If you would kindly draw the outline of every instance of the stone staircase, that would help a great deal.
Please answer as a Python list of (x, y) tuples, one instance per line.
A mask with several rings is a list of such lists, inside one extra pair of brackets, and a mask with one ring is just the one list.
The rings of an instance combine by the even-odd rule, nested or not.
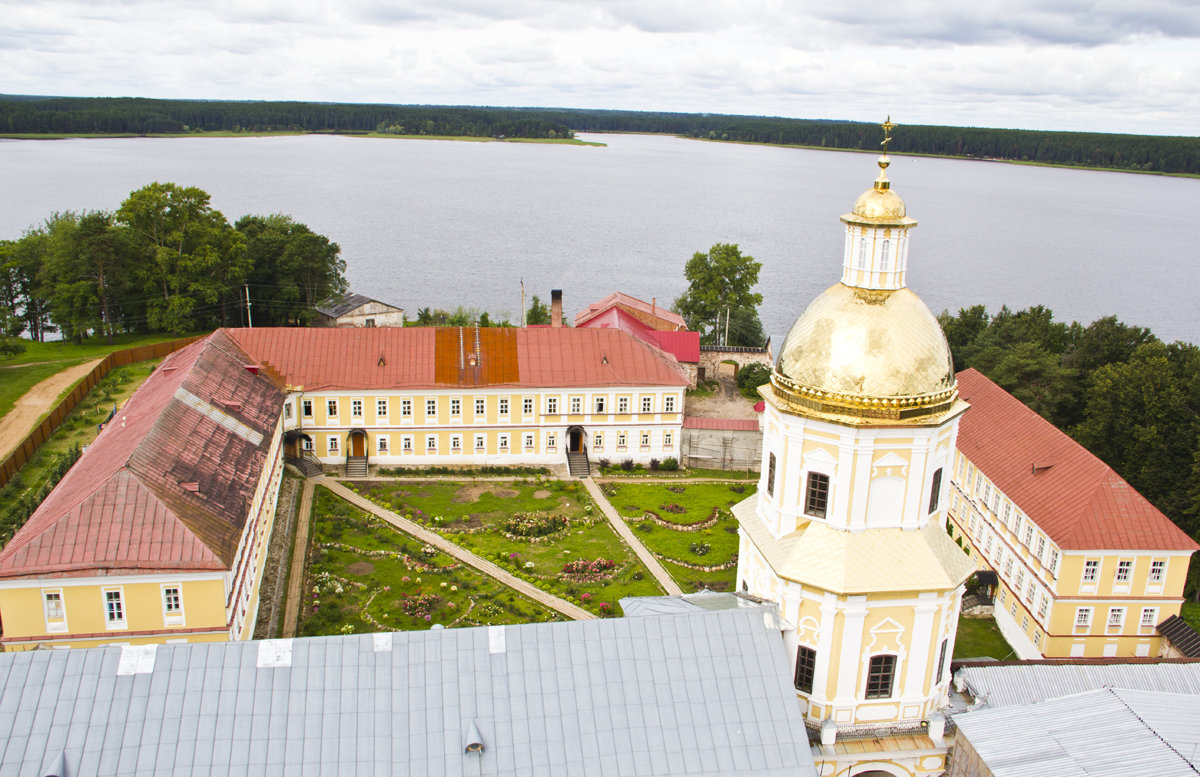
[(368, 473), (367, 457), (364, 456), (360, 457), (351, 456), (347, 458), (346, 471), (346, 477), (350, 478), (359, 477), (366, 477)]
[(293, 466), (300, 471), (305, 478), (315, 477), (323, 474), (323, 468), (318, 462), (309, 457), (293, 458), (290, 457), (285, 459), (285, 463)]
[(590, 476), (590, 462), (586, 452), (568, 452), (567, 456), (568, 470), (571, 477), (575, 477), (582, 478)]

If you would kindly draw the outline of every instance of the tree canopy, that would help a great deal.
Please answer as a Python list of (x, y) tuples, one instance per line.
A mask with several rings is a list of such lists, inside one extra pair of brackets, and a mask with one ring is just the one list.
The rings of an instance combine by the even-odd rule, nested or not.
[(675, 308), (684, 318), (690, 329), (700, 332), (702, 343), (761, 347), (765, 340), (756, 307), (762, 303), (762, 294), (753, 291), (762, 264), (749, 255), (743, 255), (737, 244), (713, 244), (708, 252), (696, 252), (685, 265), (685, 276), (689, 282), (688, 290), (675, 301)]

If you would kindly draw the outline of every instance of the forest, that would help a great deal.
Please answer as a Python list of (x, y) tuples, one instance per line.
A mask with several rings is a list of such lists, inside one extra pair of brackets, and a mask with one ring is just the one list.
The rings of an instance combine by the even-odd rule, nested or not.
[(347, 288), (339, 246), (285, 215), (246, 215), (232, 225), (210, 205), (210, 196), (199, 188), (154, 182), (131, 193), (116, 211), (57, 212), (16, 240), (0, 240), (0, 352), (20, 350), (20, 335), (38, 341), (55, 331), (64, 339), (78, 341), (90, 334), (109, 337), (122, 332), (190, 332), (245, 324), (247, 295), (255, 325), (306, 324), (316, 303)]
[[(972, 367), (982, 372), (1103, 460), (1187, 533), (1200, 538), (1200, 347), (1184, 342), (1163, 343), (1147, 328), (1128, 325), (1109, 315), (1086, 326), (1055, 321), (1051, 310), (1040, 306), (1014, 312), (1005, 307), (990, 315), (982, 304), (939, 316), (952, 351), (956, 370)], [(1200, 581), (1200, 564), (1193, 564), (1192, 591)]]
[[(876, 123), (738, 115), (574, 109), (337, 104), (333, 103), (167, 100), (128, 98), (19, 97), (0, 95), (0, 134), (173, 134), (208, 131), (237, 132), (283, 131), (365, 133), (374, 131), (394, 134), (534, 138), (571, 138), (574, 131), (666, 133), (709, 140), (796, 145), (834, 149), (878, 150), (882, 134)], [(1200, 138), (906, 124), (895, 136), (889, 150), (898, 153), (916, 153), (985, 160), (1001, 160), (1160, 173), (1200, 175)]]

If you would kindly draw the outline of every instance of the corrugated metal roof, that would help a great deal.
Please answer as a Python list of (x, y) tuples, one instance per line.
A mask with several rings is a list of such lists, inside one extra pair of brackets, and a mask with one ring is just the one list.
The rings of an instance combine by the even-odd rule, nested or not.
[(748, 431), (759, 431), (759, 421), (755, 419), (735, 419), (688, 416), (684, 418), (683, 428), (717, 430)]
[(1139, 550), (1197, 550), (1200, 546), (1103, 462), (999, 386), (972, 368), (957, 374), (960, 397), (972, 405), (960, 422), (957, 448), (1064, 550), (1116, 549)]
[[(779, 629), (767, 627), (761, 610), (729, 610), (685, 615), (298, 639), (290, 641), (160, 645), (122, 661), (123, 649), (104, 648), (0, 654), (0, 774), (41, 776), (45, 766), (64, 752), (69, 773), (106, 775), (283, 774), (570, 777), (665, 776), (815, 777), (816, 773)], [(483, 752), (465, 753), (471, 739), (482, 740)]]
[(1032, 703), (1052, 698), (1103, 688), (1115, 688), (1183, 694), (1200, 695), (1200, 662), (1100, 662), (1057, 663), (1025, 662), (962, 666), (954, 675), (964, 680), (971, 695), (977, 698), (986, 698), (988, 707), (1002, 707)]
[(1196, 658), (1200, 656), (1200, 634), (1188, 624), (1179, 615), (1172, 615), (1157, 626), (1157, 631), (1185, 656)]
[(1030, 704), (956, 714), (957, 736), (967, 740), (994, 777), (1126, 777), (1131, 774), (1170, 777), (1196, 774), (1194, 755), (1200, 718), (1200, 697), (1154, 692), (1101, 689)]
[(319, 303), (314, 308), (317, 312), (332, 318), (336, 318), (347, 314), (368, 303), (373, 302), (392, 308), (399, 312), (401, 308), (352, 292), (343, 295), (327, 299)]
[(697, 363), (700, 357), (699, 333), (685, 330), (657, 330), (648, 326), (623, 308), (613, 306), (581, 322), (577, 321), (576, 327), (602, 329), (609, 328), (622, 330), (672, 355), (680, 362)]

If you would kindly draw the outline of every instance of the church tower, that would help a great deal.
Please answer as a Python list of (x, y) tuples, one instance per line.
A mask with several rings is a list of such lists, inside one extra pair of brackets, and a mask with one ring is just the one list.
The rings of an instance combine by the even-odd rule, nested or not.
[[(760, 388), (765, 404), (761, 477), (757, 494), (733, 508), (740, 525), (738, 584), (742, 590), (778, 603), (784, 618), (795, 626), (794, 682), (812, 730), (820, 731), (822, 744), (814, 751), (821, 774), (939, 774), (945, 766), (938, 711), (946, 704), (953, 647), (963, 584), (976, 567), (945, 531), (945, 501), (959, 418), (968, 406), (959, 398), (948, 344), (934, 315), (906, 285), (910, 233), (916, 225), (887, 177), (891, 121), (886, 122), (879, 177), (841, 219), (846, 233), (841, 280), (811, 302), (794, 324), (780, 348), (770, 384)], [(852, 757), (835, 743), (859, 739)], [(929, 748), (911, 750), (914, 737)]]

